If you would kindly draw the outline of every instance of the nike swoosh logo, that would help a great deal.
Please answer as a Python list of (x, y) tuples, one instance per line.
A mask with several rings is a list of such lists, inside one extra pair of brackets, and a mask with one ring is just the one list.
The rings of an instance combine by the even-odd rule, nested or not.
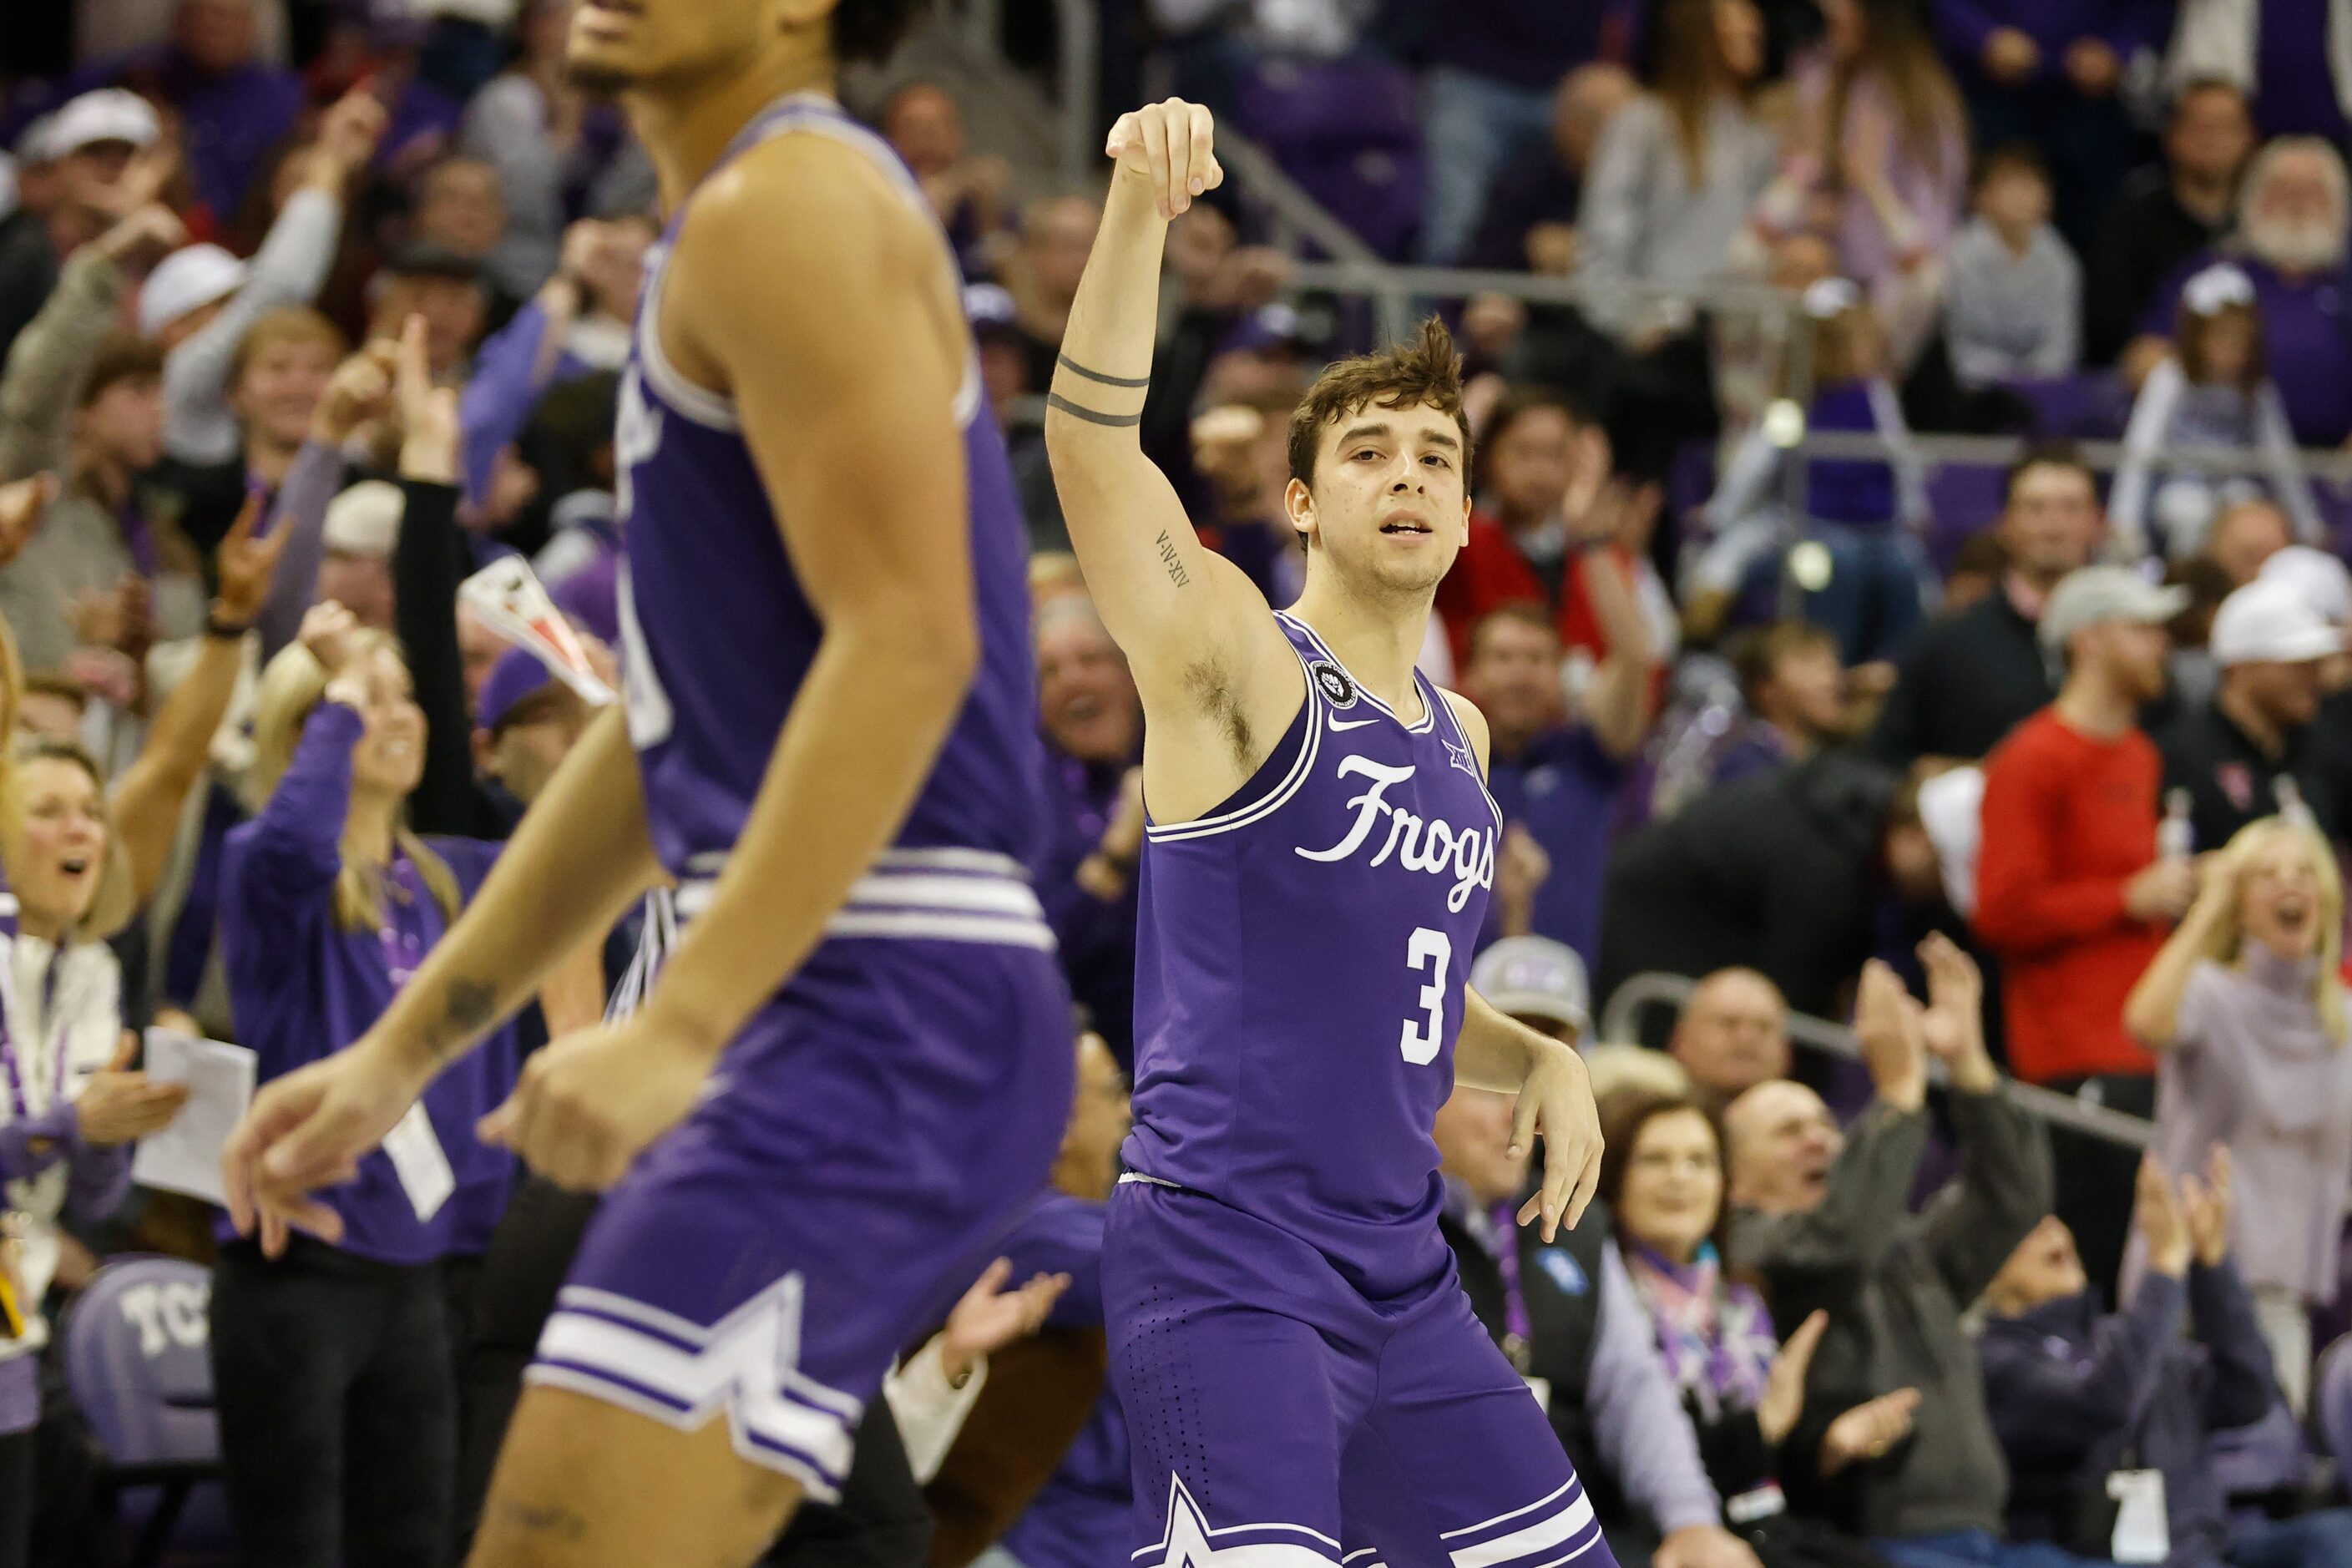
[(1336, 732), (1349, 731), (1379, 722), (1377, 716), (1353, 721), (1342, 721), (1333, 718), (1329, 720), (1328, 727), (1330, 731)]

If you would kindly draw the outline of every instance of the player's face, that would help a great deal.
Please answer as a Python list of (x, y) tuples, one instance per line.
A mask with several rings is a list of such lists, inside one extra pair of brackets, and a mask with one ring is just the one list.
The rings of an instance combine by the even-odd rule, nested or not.
[(1457, 1088), (1437, 1112), (1433, 1131), (1444, 1172), (1465, 1182), (1478, 1203), (1487, 1205), (1517, 1199), (1528, 1180), (1528, 1155), (1510, 1153), (1513, 1097), (1465, 1086)]
[(1362, 590), (1381, 597), (1432, 594), (1466, 540), (1468, 516), (1461, 431), (1453, 416), (1423, 404), (1389, 409), (1376, 405), (1349, 412), (1331, 423), (1321, 437), (1312, 488), (1294, 480), (1288, 496), (1292, 516), (1337, 571)]
[(1704, 1115), (1687, 1109), (1652, 1116), (1639, 1128), (1628, 1154), (1618, 1214), (1627, 1234), (1673, 1260), (1688, 1263), (1713, 1231), (1721, 1209), (1724, 1174), (1715, 1132)]
[(593, 90), (611, 91), (639, 85), (691, 79), (722, 69), (752, 57), (790, 14), (810, 12), (820, 17), (829, 7), (804, 0), (583, 0), (573, 12), (566, 52), (566, 68), (576, 82)]
[(1780, 1080), (1758, 1086), (1736, 1101), (1726, 1117), (1731, 1142), (1732, 1201), (1770, 1215), (1807, 1213), (1818, 1205), (1826, 1194), (1829, 1174), (1843, 1147), (1843, 1136), (1826, 1106), (1813, 1091), (1791, 1081)]

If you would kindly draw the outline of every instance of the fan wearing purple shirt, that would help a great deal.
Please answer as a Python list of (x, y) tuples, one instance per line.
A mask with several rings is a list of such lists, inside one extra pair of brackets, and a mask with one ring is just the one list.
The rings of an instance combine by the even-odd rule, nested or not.
[[(368, 1152), (327, 1198), (339, 1220), (333, 1243), (305, 1237), (277, 1259), (226, 1232), (211, 1299), (213, 1355), (228, 1494), (242, 1548), (252, 1561), (431, 1563), (445, 1544), (457, 1416), (439, 1262), (449, 1254), (480, 1254), (504, 1205), (514, 1162), (473, 1136), (473, 1124), (512, 1089), (518, 1062), (510, 1028), (434, 1086), (391, 1152)], [(264, 796), (253, 820), (229, 833), (222, 868), (221, 940), (239, 1040), (256, 1051), (265, 1083), (356, 1039), (404, 988), (486, 876), (499, 847), (474, 839), (422, 839), (400, 825), (405, 802), (423, 776), (426, 736), (404, 663), (386, 635), (363, 629), (331, 601), (306, 616), (300, 641), (271, 660), (256, 698), (254, 788)]]
[(2352, 224), (2352, 195), (2343, 158), (2335, 147), (2313, 136), (2289, 136), (2272, 141), (2255, 155), (2241, 185), (2235, 238), (2184, 261), (2147, 307), (2124, 363), (2137, 383), (2169, 352), (2169, 336), (2188, 280), (2218, 260), (2231, 259), (2252, 282), (2263, 328), (2263, 356), (2299, 444), (2333, 448), (2352, 435), (2352, 306), (2347, 289), (2347, 224)]
[[(1537, 605), (1507, 605), (1488, 613), (1472, 628), (1470, 661), (1462, 672), (1462, 689), (1487, 717), (1492, 737), (1491, 788), (1507, 827), (1528, 833), (1549, 864), (1549, 873), (1538, 887), (1527, 931), (1511, 931), (1491, 917), (1486, 937), (1534, 933), (1574, 947), (1589, 966), (1597, 963), (1603, 873), (1631, 763), (1647, 731), (1650, 672), (1645, 633), (1627, 642), (1616, 640), (1584, 688), (1580, 716), (1563, 719), (1560, 643), (1548, 616)], [(1499, 880), (1495, 914), (1507, 921), (1502, 884)], [(1596, 587), (1604, 576), (1622, 584), (1622, 574), (1593, 573)], [(1631, 600), (1631, 592), (1612, 585), (1609, 590)]]

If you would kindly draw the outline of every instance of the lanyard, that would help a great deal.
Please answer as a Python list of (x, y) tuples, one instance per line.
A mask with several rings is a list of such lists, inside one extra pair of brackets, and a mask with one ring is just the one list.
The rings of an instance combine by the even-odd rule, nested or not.
[(423, 906), (429, 901), (429, 891), (405, 855), (397, 853), (386, 874), (385, 916), (378, 931), (394, 991), (401, 991), (422, 965), (431, 942), (424, 927)]
[[(62, 945), (53, 952), (44, 971), (42, 1015), (54, 1037), (48, 1105), (53, 1108), (64, 1091), (68, 1031), (57, 1018), (56, 997), (61, 961), (65, 951)], [(7, 1016), (5, 1002), (0, 1002), (0, 1069), (5, 1069), (14, 1119), (20, 1123), (30, 1121), (33, 1114), (13, 1025)], [(13, 946), (2, 961), (14, 963)], [(31, 1047), (37, 1051), (40, 1042), (35, 1041)]]
[(1507, 1200), (1489, 1212), (1496, 1240), (1496, 1258), (1504, 1289), (1505, 1347), (1516, 1365), (1527, 1358), (1532, 1339), (1531, 1321), (1522, 1289), (1517, 1228), (1513, 1206)]

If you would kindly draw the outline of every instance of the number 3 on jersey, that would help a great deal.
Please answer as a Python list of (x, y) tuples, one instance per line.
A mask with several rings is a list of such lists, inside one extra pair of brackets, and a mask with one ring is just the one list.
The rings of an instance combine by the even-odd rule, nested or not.
[(1407, 1018), (1402, 1025), (1400, 1046), (1404, 1061), (1412, 1065), (1427, 1065), (1438, 1057), (1444, 1036), (1444, 1003), (1451, 957), (1451, 940), (1442, 931), (1423, 927), (1412, 931), (1408, 949), (1408, 968), (1415, 973), (1429, 972), (1429, 981), (1420, 988), (1419, 1003), (1425, 1011), (1425, 1019)]

